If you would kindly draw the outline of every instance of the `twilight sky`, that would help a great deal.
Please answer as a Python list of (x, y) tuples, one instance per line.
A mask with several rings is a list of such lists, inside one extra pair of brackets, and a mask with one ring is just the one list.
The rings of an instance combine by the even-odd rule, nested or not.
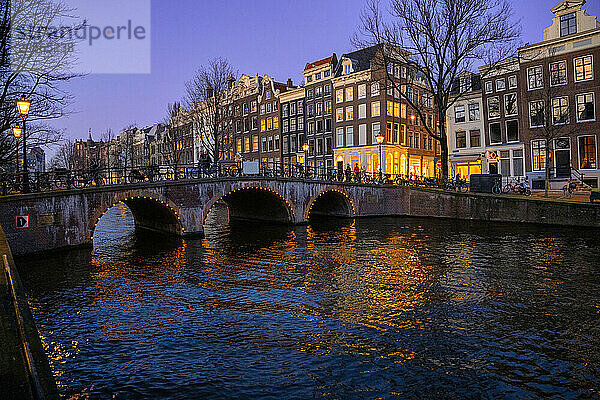
[[(184, 93), (184, 82), (191, 78), (197, 66), (216, 56), (226, 57), (241, 74), (268, 74), (283, 82), (290, 76), (296, 85), (302, 78), (301, 72), (306, 62), (326, 57), (335, 51), (339, 55), (354, 50), (350, 41), (359, 24), (359, 16), (365, 0), (296, 1), (282, 0), (179, 0), (175, 1), (152, 0), (151, 17), (151, 74), (88, 75), (69, 84), (67, 88), (75, 97), (73, 115), (55, 122), (55, 126), (66, 131), (69, 138), (86, 138), (89, 127), (97, 140), (109, 127), (117, 134), (124, 126), (134, 123), (141, 127), (164, 119), (167, 103), (181, 99)], [(523, 42), (539, 42), (542, 38), (542, 30), (551, 24), (552, 14), (549, 10), (560, 0), (512, 0), (516, 16), (522, 18)], [(600, 2), (589, 0), (584, 7), (590, 15), (600, 15)]]

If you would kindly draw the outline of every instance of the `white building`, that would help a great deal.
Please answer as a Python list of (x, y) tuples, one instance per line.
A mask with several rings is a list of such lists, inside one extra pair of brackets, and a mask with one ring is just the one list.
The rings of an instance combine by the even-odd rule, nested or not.
[(456, 86), (452, 100), (460, 93), (461, 95), (447, 111), (446, 123), (449, 151), (449, 159), (452, 177), (459, 173), (462, 178), (467, 178), (472, 174), (488, 173), (485, 151), (485, 147), (483, 109), (480, 76), (466, 71), (461, 76)]

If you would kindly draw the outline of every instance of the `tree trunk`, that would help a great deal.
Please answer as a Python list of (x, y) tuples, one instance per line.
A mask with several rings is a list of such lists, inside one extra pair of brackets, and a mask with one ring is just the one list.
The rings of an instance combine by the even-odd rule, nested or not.
[(545, 154), (546, 152), (545, 161), (546, 159), (545, 166), (545, 192), (544, 197), (549, 197), (550, 174), (550, 161), (549, 156), (550, 152), (549, 145), (549, 141), (547, 138), (545, 141)]
[(448, 179), (449, 167), (449, 152), (447, 140), (447, 136), (445, 132), (446, 127), (445, 126), (444, 120), (440, 118), (439, 123), (440, 133), (441, 140), (439, 141), (441, 150), (441, 154), (442, 176), (443, 179)]

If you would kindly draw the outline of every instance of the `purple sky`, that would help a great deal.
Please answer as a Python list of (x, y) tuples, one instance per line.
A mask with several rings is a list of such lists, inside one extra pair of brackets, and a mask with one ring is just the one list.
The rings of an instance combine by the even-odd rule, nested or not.
[[(280, 0), (232, 0), (216, 1), (180, 0), (176, 2), (152, 0), (152, 73), (147, 75), (89, 75), (69, 84), (67, 89), (75, 96), (73, 115), (55, 122), (58, 128), (65, 129), (69, 138), (86, 138), (90, 127), (96, 140), (110, 127), (116, 134), (125, 126), (135, 122), (140, 127), (162, 120), (168, 103), (181, 99), (184, 93), (184, 82), (191, 78), (197, 66), (216, 56), (225, 56), (240, 73), (252, 74), (268, 74), (283, 82), (290, 76), (297, 85), (302, 77), (301, 72), (306, 62), (326, 57), (335, 51), (338, 55), (353, 50), (350, 40), (359, 25), (359, 16), (365, 0), (298, 1)], [(542, 40), (542, 30), (551, 24), (552, 15), (549, 10), (559, 1), (528, 0), (522, 1), (513, 0), (516, 15), (522, 18), (523, 42), (537, 42)], [(588, 1), (584, 7), (590, 15), (600, 15), (600, 2)]]

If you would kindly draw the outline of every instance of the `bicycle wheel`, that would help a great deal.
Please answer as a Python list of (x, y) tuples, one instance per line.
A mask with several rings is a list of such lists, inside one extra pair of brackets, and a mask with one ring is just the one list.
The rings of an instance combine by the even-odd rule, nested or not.
[(512, 187), (509, 185), (507, 185), (502, 188), (502, 193), (507, 194), (511, 192), (512, 191)]
[(496, 195), (500, 195), (501, 193), (500, 185), (494, 185), (492, 189), (492, 193)]
[(240, 171), (238, 167), (234, 165), (229, 168), (229, 176), (234, 177), (236, 177), (240, 175)]

